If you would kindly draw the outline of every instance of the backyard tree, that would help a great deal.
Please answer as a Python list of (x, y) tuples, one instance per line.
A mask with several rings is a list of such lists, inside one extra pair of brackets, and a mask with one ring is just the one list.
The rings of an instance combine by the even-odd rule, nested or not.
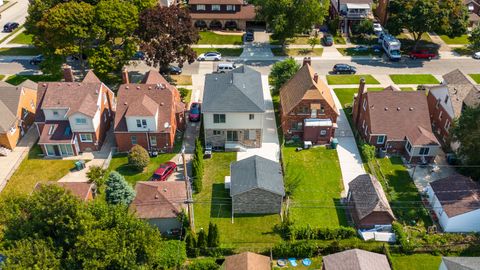
[(479, 50), (480, 48), (480, 25), (477, 25), (472, 31), (470, 37), (469, 35), (468, 39), (470, 43), (471, 48), (475, 50)]
[(199, 256), (199, 250), (197, 249), (195, 237), (192, 232), (188, 231), (186, 236), (185, 238), (186, 250), (187, 256), (191, 258), (195, 258), (195, 257)]
[(318, 36), (318, 33), (316, 33), (315, 36), (309, 38), (308, 41), (308, 45), (310, 45), (312, 50), (313, 51), (316, 45), (319, 45), (320, 43)]
[(196, 246), (197, 248), (203, 256), (206, 252), (207, 244), (207, 236), (204, 230), (202, 228), (198, 233)]
[(217, 225), (211, 222), (210, 221), (208, 229), (207, 246), (210, 247), (218, 247), (220, 244), (220, 238), (218, 229)]
[(89, 180), (90, 183), (94, 183), (97, 187), (98, 188), (102, 187), (105, 181), (105, 178), (106, 170), (99, 166), (91, 166), (89, 170), (86, 175)]
[(203, 182), (202, 184), (204, 171), (203, 149), (200, 139), (197, 138), (195, 141), (195, 151), (194, 156), (192, 161), (193, 177), (194, 177), (193, 182), (193, 188), (197, 194), (198, 193), (201, 192), (203, 188)]
[(106, 188), (106, 200), (109, 204), (113, 204), (113, 205), (117, 204), (128, 205), (132, 202), (135, 197), (135, 192), (131, 186), (126, 181), (122, 175), (115, 171), (114, 171), (109, 174), (108, 179), (106, 183), (107, 187)]
[(391, 34), (396, 35), (400, 34), (405, 28), (412, 34), (414, 42), (414, 50), (418, 46), (423, 34), (430, 32), (435, 32), (438, 34), (444, 34), (453, 37), (459, 36), (465, 33), (468, 25), (468, 14), (462, 0), (447, 0), (443, 1), (433, 0), (393, 0), (389, 2), (389, 18), (386, 27)]
[(143, 171), (144, 168), (147, 167), (150, 161), (149, 155), (148, 153), (142, 146), (138, 145), (134, 145), (131, 149), (128, 155), (128, 164), (138, 171)]
[(356, 34), (360, 34), (364, 35), (369, 34), (373, 34), (373, 23), (372, 21), (368, 19), (364, 19), (359, 23), (355, 25), (354, 24), (353, 30)]
[(457, 153), (464, 165), (469, 165), (471, 166), (459, 168), (461, 171), (471, 176), (476, 180), (480, 182), (480, 166), (479, 168), (480, 160), (480, 107), (474, 108), (467, 107), (462, 113), (460, 117), (456, 119), (452, 128), (451, 134), (453, 142), (458, 142), (459, 146)]
[(196, 53), (190, 46), (198, 41), (199, 37), (198, 32), (192, 25), (191, 17), (187, 8), (183, 6), (173, 5), (169, 7), (163, 7), (159, 5), (154, 7), (147, 9), (140, 13), (140, 25), (136, 33), (141, 41), (140, 48), (145, 54), (147, 64), (158, 68), (166, 67), (173, 62), (177, 62), (181, 67), (185, 61), (191, 63), (195, 61)]
[(300, 68), (300, 65), (292, 58), (288, 58), (285, 60), (280, 62), (276, 62), (273, 66), (270, 74), (270, 78), (272, 82), (273, 86), (273, 92), (278, 93), (281, 87), (289, 80), (293, 77)]
[(6, 260), (7, 265), (1, 267), (3, 269), (7, 270), (12, 269), (60, 269), (60, 263), (59, 254), (55, 254), (55, 250), (53, 248), (51, 243), (49, 243), (43, 239), (20, 239), (20, 240), (13, 242), (11, 247), (7, 249), (3, 252), (7, 259)]

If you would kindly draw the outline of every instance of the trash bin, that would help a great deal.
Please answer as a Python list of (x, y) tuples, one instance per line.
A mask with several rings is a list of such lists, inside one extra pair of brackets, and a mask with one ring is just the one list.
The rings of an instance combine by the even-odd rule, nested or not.
[(333, 138), (330, 145), (332, 149), (336, 149), (338, 144), (338, 140), (337, 138)]
[(76, 161), (75, 164), (75, 168), (78, 170), (82, 170), (83, 169), (83, 165), (81, 161)]
[(379, 148), (378, 150), (377, 157), (380, 158), (385, 158), (386, 156), (387, 151), (386, 148)]

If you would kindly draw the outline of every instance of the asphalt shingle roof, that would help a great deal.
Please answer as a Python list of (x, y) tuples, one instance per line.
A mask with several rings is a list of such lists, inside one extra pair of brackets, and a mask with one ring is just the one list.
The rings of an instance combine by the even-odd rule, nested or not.
[(22, 89), (26, 88), (36, 90), (37, 88), (36, 84), (30, 81), (26, 81), (19, 85), (15, 86), (5, 83), (0, 84), (0, 132), (5, 132), (9, 131), (12, 126), (16, 123), (17, 119), (17, 113), (21, 95)]
[(324, 270), (389, 270), (391, 269), (387, 259), (385, 255), (367, 251), (359, 249), (353, 249), (337, 253), (326, 256), (323, 257), (323, 262)]
[(480, 270), (480, 257), (443, 257), (442, 260), (446, 266), (447, 270)]

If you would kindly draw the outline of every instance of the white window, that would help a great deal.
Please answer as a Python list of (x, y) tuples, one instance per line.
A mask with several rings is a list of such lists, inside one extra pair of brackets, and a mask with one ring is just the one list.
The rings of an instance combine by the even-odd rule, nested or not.
[(214, 123), (226, 123), (226, 115), (224, 114), (215, 114), (213, 115), (214, 119)]
[(86, 133), (85, 134), (81, 133), (80, 136), (80, 141), (83, 142), (91, 142), (93, 141), (92, 136), (92, 134)]
[(320, 130), (320, 134), (321, 136), (325, 136), (327, 134), (327, 130)]
[(212, 9), (211, 7), (212, 11), (220, 11), (220, 5), (212, 5)]
[(137, 119), (136, 121), (137, 127), (141, 128), (140, 127), (146, 128), (147, 127), (147, 123), (146, 119)]
[(383, 144), (385, 141), (385, 136), (378, 136), (377, 139), (377, 144)]
[(450, 127), (450, 123), (451, 124), (449, 120), (446, 120), (445, 125), (445, 130), (447, 130), (448, 131)]
[(150, 136), (150, 144), (152, 147), (156, 147), (157, 145), (157, 137), (155, 136)]
[(474, 4), (472, 3), (471, 2), (468, 6), (468, 11), (472, 12), (473, 10), (474, 12)]
[(249, 133), (248, 139), (251, 140), (256, 140), (256, 130), (249, 130), (248, 135)]
[(411, 152), (412, 147), (409, 141), (407, 141), (406, 148), (409, 153)]
[(424, 147), (420, 148), (419, 154), (422, 155), (428, 155), (429, 151), (429, 148), (427, 147)]
[(132, 145), (136, 145), (137, 143), (137, 137), (135, 136), (131, 136), (131, 143)]
[(107, 96), (105, 92), (104, 91), (103, 96), (104, 104), (108, 103), (107, 102)]
[(227, 5), (226, 8), (227, 11), (235, 11), (235, 5)]
[(205, 5), (196, 5), (196, 10), (198, 11), (202, 11), (206, 10), (206, 9)]
[(86, 125), (87, 122), (85, 118), (75, 118), (75, 123), (78, 125)]
[(365, 99), (363, 103), (363, 110), (366, 111), (367, 104), (367, 100)]
[(51, 145), (47, 144), (46, 146), (45, 144), (45, 148), (47, 152), (47, 156), (53, 156), (55, 155), (55, 151), (53, 145)]
[(48, 135), (52, 135), (53, 134), (55, 130), (55, 126), (53, 125), (52, 124), (49, 128)]
[(443, 111), (440, 111), (439, 116), (438, 117), (440, 121), (442, 119)]
[(147, 122), (146, 119), (142, 119), (142, 126), (145, 128), (147, 126)]
[(316, 109), (312, 109), (311, 112), (311, 118), (316, 118), (317, 116), (317, 110)]

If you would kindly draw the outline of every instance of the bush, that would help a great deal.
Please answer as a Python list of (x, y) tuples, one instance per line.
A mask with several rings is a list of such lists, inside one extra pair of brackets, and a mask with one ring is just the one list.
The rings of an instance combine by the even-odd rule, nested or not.
[(91, 166), (89, 170), (86, 175), (90, 183), (92, 183), (96, 185), (98, 190), (99, 189), (103, 186), (103, 185), (105, 182), (105, 178), (106, 170), (99, 166)]
[(364, 35), (373, 34), (373, 23), (372, 21), (368, 19), (365, 19), (363, 20), (357, 24), (355, 24), (352, 28), (353, 33), (356, 34), (360, 34)]
[(185, 101), (185, 99), (188, 95), (191, 90), (187, 89), (188, 88), (184, 88), (180, 87), (182, 88), (178, 88), (178, 90), (180, 94), (182, 101)]
[(337, 228), (325, 228), (323, 227), (313, 228), (308, 225), (304, 227), (289, 226), (289, 235), (292, 240), (324, 240), (343, 239), (347, 239), (351, 238), (356, 237), (356, 232), (354, 228), (350, 227), (345, 227), (341, 226)]
[(135, 197), (135, 192), (132, 187), (128, 184), (122, 175), (115, 171), (114, 171), (109, 174), (108, 179), (106, 183), (107, 186), (106, 191), (106, 199), (107, 203), (112, 204), (119, 204), (128, 205), (132, 202)]
[(210, 222), (209, 225), (208, 229), (207, 246), (213, 248), (218, 247), (220, 244), (220, 240), (219, 231), (217, 225)]
[(199, 259), (192, 261), (192, 263), (187, 266), (187, 270), (215, 270), (220, 268), (220, 267), (215, 261), (213, 258), (202, 258), (204, 259)]
[(270, 78), (272, 82), (273, 88), (273, 92), (274, 94), (278, 93), (281, 87), (289, 80), (293, 77), (300, 68), (300, 65), (292, 58), (287, 58), (285, 61), (276, 62), (273, 66), (270, 74)]
[(277, 245), (272, 248), (272, 252), (274, 257), (296, 257), (305, 258), (317, 256), (317, 255), (322, 253), (320, 252), (326, 248), (327, 248), (327, 244), (323, 244), (321, 245), (313, 241), (300, 241), (296, 242), (283, 242)]
[(368, 143), (363, 143), (360, 148), (361, 148), (361, 154), (363, 159), (367, 162), (373, 161), (375, 158), (376, 149), (375, 146), (367, 144)]
[(141, 146), (139, 145), (134, 145), (131, 149), (128, 155), (128, 164), (133, 167), (137, 170), (142, 171), (147, 166), (148, 166), (150, 160), (148, 152)]
[(396, 234), (397, 238), (397, 242), (400, 244), (402, 252), (409, 254), (413, 253), (416, 247), (412, 240), (411, 242), (403, 229), (403, 225), (397, 222), (393, 222), (392, 224), (392, 228), (393, 230)]
[(197, 138), (195, 142), (195, 151), (194, 156), (192, 161), (193, 177), (194, 177), (193, 184), (193, 188), (197, 194), (198, 193), (201, 192), (203, 188), (202, 182), (203, 180), (203, 173), (204, 169), (203, 156), (203, 148), (200, 140)]
[(196, 241), (195, 236), (191, 233), (193, 232), (188, 232), (185, 238), (186, 252), (187, 256), (191, 258), (194, 258), (199, 256), (199, 249), (197, 249), (196, 245)]

